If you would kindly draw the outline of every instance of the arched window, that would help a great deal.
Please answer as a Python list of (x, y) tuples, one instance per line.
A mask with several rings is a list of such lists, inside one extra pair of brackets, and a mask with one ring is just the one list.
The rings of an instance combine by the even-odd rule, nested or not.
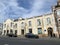
[(24, 22), (22, 22), (21, 25), (21, 27), (24, 27)]

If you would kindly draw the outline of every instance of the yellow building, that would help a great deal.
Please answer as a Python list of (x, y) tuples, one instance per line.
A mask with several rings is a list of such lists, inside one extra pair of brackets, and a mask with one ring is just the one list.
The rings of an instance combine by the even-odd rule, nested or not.
[[(11, 19), (8, 19), (3, 23), (3, 33), (1, 34), (6, 35), (11, 33), (16, 34), (19, 36), (19, 35), (25, 35), (26, 33), (33, 33), (33, 34), (36, 34), (43, 37), (43, 36), (51, 36), (52, 37), (54, 34), (56, 37), (59, 37), (58, 27), (57, 26), (58, 26), (58, 23), (59, 21), (57, 21), (59, 18), (56, 17), (59, 17), (60, 13), (59, 12), (60, 11), (60, 1), (57, 2), (57, 5), (56, 5), (52, 7), (52, 13), (49, 14), (44, 14), (45, 15), (35, 16), (36, 17), (26, 18), (25, 20), (24, 18), (18, 18), (19, 19), (11, 20)], [(59, 14), (59, 15), (58, 15)]]

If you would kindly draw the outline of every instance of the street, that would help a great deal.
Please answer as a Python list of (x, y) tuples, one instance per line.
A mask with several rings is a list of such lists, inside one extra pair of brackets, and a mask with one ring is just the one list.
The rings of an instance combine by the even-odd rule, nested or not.
[(45, 38), (33, 39), (25, 38), (13, 37), (0, 37), (0, 45), (60, 45), (60, 39), (54, 38)]

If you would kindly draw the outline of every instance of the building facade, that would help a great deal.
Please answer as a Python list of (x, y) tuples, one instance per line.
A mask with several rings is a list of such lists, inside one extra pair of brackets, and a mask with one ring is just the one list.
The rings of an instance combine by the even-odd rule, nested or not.
[(56, 34), (58, 34), (56, 25), (54, 17), (54, 15), (52, 13), (50, 14), (39, 16), (28, 18), (25, 19), (21, 18), (14, 20), (9, 19), (4, 22), (3, 25), (3, 35), (6, 35), (11, 33), (19, 35), (23, 35), (27, 33), (31, 33), (39, 35), (42, 35), (49, 36), (47, 35), (52, 36), (54, 34), (58, 35)]
[(3, 28), (3, 24), (1, 22), (0, 24), (0, 35), (2, 35)]
[(57, 3), (57, 5), (53, 6), (53, 10), (55, 18), (55, 20), (56, 24), (59, 37), (60, 37), (60, 0), (58, 0)]
[(51, 38), (54, 34), (56, 37), (59, 37), (59, 32), (60, 24), (59, 26), (60, 22), (59, 24), (60, 18), (60, 1), (58, 0), (57, 5), (53, 6), (52, 9), (52, 13), (48, 14), (46, 14), (42, 15), (29, 18), (23, 19), (24, 18), (19, 18), (14, 20), (8, 19), (4, 22), (3, 23), (3, 31), (2, 35), (6, 35), (11, 33), (16, 34), (19, 36), (20, 35), (25, 35), (27, 33), (31, 33), (36, 34), (40, 36), (51, 36)]

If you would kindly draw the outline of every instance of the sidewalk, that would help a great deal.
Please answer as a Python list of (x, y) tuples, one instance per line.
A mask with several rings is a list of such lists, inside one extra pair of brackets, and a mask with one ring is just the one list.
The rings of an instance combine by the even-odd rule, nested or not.
[(38, 39), (50, 40), (60, 40), (59, 38), (51, 37), (42, 37)]

